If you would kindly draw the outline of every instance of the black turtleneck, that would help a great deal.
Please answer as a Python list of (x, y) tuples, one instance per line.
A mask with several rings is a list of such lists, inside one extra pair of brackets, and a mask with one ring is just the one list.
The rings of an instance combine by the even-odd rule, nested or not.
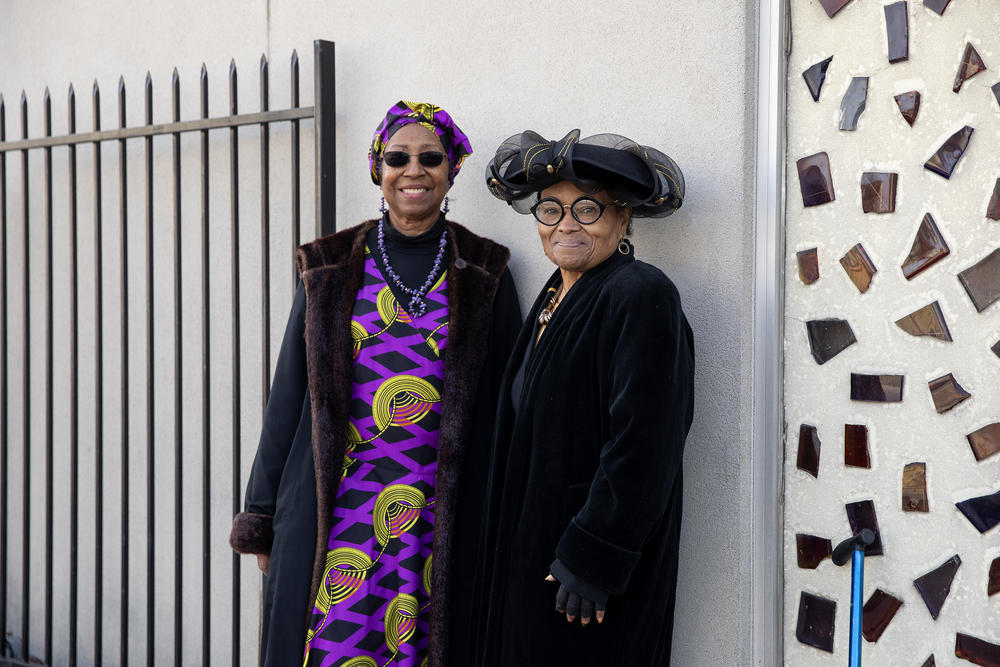
[[(415, 236), (404, 235), (392, 226), (386, 213), (383, 217), (384, 235), (386, 251), (392, 268), (406, 286), (412, 289), (419, 289), (426, 281), (438, 253), (441, 234), (445, 227), (445, 217), (442, 213), (435, 224), (427, 231)], [(378, 246), (378, 224), (367, 233), (366, 242), (374, 257), (376, 264), (397, 300), (405, 308), (411, 299), (393, 282), (385, 268)], [(442, 267), (446, 266), (446, 259), (442, 259)]]

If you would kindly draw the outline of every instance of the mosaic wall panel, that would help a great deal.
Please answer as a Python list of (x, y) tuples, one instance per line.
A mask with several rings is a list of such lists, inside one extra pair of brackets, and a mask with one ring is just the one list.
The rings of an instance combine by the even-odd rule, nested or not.
[(1000, 665), (1000, 302), (1000, 0), (790, 0), (793, 50), (789, 56), (787, 86), (788, 111), (784, 347), (785, 462), (784, 643), (785, 665), (838, 666), (848, 663), (851, 571), (832, 562), (830, 548), (864, 527), (875, 531), (876, 543), (867, 548), (863, 629), (864, 665)]

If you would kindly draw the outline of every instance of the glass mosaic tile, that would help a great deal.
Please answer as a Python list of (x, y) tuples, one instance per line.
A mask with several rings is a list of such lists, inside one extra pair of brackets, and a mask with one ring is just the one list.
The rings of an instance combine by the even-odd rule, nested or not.
[(896, 321), (895, 324), (908, 333), (914, 336), (927, 336), (950, 342), (952, 338), (938, 302), (937, 300), (923, 307)]
[(986, 667), (995, 667), (1000, 666), (1000, 645), (996, 644), (959, 632), (956, 636), (955, 655), (974, 664)]
[(799, 278), (806, 286), (816, 282), (820, 276), (818, 264), (818, 253), (816, 247), (796, 252)]
[(991, 350), (999, 359), (1000, 357), (1000, 340), (999, 340), (991, 346)]
[(950, 180), (952, 173), (967, 149), (969, 142), (974, 130), (971, 126), (966, 126), (949, 137), (938, 150), (925, 164), (925, 168)]
[(971, 43), (967, 42), (955, 79), (953, 86), (953, 91), (958, 94), (964, 82), (979, 73), (985, 70), (986, 66), (979, 53)]
[(977, 263), (959, 273), (958, 277), (978, 312), (982, 312), (1000, 297), (1000, 247)]
[(999, 82), (991, 86), (991, 90), (996, 98), (998, 104), (1000, 104), (1000, 82)]
[(989, 570), (987, 589), (988, 596), (991, 596), (1000, 592), (1000, 556), (992, 560)]
[(1000, 220), (1000, 178), (998, 178), (996, 182), (989, 202), (987, 208), (986, 217), (995, 220)]
[(944, 12), (951, 0), (924, 0), (924, 5), (940, 15), (943, 15)]
[(884, 6), (884, 10), (888, 45), (888, 59), (890, 63), (896, 63), (908, 60), (909, 55), (907, 2), (902, 0)]
[(982, 461), (1000, 452), (1000, 423), (991, 423), (971, 433), (966, 436), (975, 457), (977, 461)]
[(799, 177), (803, 206), (807, 207), (821, 205), (835, 200), (835, 195), (828, 155), (824, 152), (820, 152), (797, 160), (797, 169)]
[(1000, 523), (1000, 491), (992, 494), (971, 498), (955, 504), (958, 508), (980, 533), (984, 533)]
[(922, 462), (913, 462), (905, 465), (903, 470), (902, 487), (902, 510), (906, 512), (928, 512), (929, 508), (926, 490), (926, 464)]
[(820, 0), (821, 5), (828, 15), (831, 18), (840, 11), (844, 7), (852, 0)]
[(864, 500), (846, 504), (845, 508), (851, 531), (851, 535), (855, 535), (864, 528), (868, 528), (873, 531), (875, 538), (873, 543), (865, 548), (865, 556), (883, 555), (883, 547), (873, 501), (869, 500)]
[(803, 77), (814, 101), (818, 101), (820, 97), (822, 87), (825, 82), (826, 74), (833, 57), (832, 56), (811, 66), (802, 72)]
[(836, 602), (802, 591), (800, 595), (800, 599), (796, 631), (796, 638), (801, 642), (810, 646), (832, 653), (835, 624), (836, 608)]
[(891, 213), (895, 211), (898, 174), (894, 173), (872, 172), (864, 172), (861, 177), (860, 184), (862, 200), (862, 208), (864, 213)]
[(901, 606), (903, 601), (880, 589), (876, 589), (864, 605), (862, 611), (862, 634), (867, 641), (872, 643), (877, 642)]
[(849, 250), (844, 256), (840, 258), (840, 262), (848, 276), (860, 292), (863, 293), (867, 291), (874, 275), (878, 271), (862, 245), (858, 243)]
[(857, 124), (866, 107), (869, 77), (853, 77), (850, 85), (841, 102), (839, 130), (852, 131), (857, 130)]
[(971, 398), (971, 394), (966, 391), (957, 381), (951, 373), (931, 380), (928, 384), (935, 407), (936, 411), (940, 414), (950, 410), (967, 399)]
[(816, 569), (821, 562), (832, 554), (832, 544), (830, 539), (807, 534), (797, 533), (796, 538), (797, 563), (799, 568), (808, 569)]
[(808, 424), (800, 425), (797, 459), (796, 465), (798, 469), (802, 470), (818, 478), (818, 472), (821, 449), (821, 443), (819, 439), (816, 427)]
[(910, 91), (894, 96), (894, 97), (901, 114), (908, 124), (912, 127), (916, 120), (919, 112), (921, 97), (920, 91)]
[(909, 280), (949, 254), (950, 251), (933, 218), (930, 213), (926, 213), (919, 226), (908, 255), (901, 266), (905, 278)]
[(933, 653), (924, 662), (921, 667), (936, 667), (935, 659)]
[(807, 321), (807, 334), (812, 355), (817, 364), (822, 365), (856, 342), (856, 338), (850, 325), (846, 320), (838, 319), (824, 319)]
[(851, 400), (878, 402), (898, 402), (902, 401), (904, 375), (880, 375), (851, 373)]
[(845, 465), (852, 467), (870, 468), (871, 466), (868, 442), (868, 430), (866, 425), (845, 424)]
[(914, 580), (914, 584), (921, 596), (932, 618), (936, 620), (940, 613), (942, 607), (950, 592), (955, 575), (962, 562), (960, 556), (956, 554), (938, 567)]

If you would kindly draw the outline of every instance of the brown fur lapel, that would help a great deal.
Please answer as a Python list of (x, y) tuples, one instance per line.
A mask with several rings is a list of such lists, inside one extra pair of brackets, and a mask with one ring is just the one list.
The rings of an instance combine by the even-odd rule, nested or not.
[(466, 435), (481, 373), (488, 351), (487, 343), (493, 312), (493, 304), (501, 275), (509, 258), (509, 250), (489, 240), (478, 237), (459, 225), (448, 224), (452, 240), (449, 249), (448, 291), (449, 316), (448, 339), (444, 355), (445, 366), (436, 479), (436, 496), (431, 589), (433, 593), (430, 610), (429, 663), (430, 667), (445, 667), (448, 646), (447, 623), (448, 604), (451, 594), (450, 560), (459, 477), (465, 457)]
[[(462, 226), (449, 222), (448, 300), (449, 310), (448, 340), (444, 355), (445, 365), (436, 485), (434, 553), (431, 587), (429, 666), (444, 667), (447, 654), (447, 612), (451, 589), (449, 573), (459, 475), (464, 459), (465, 434), (485, 359), (496, 291), (510, 255), (505, 247), (471, 233)], [(350, 323), (356, 295), (362, 281), (365, 237), (376, 221), (371, 221), (299, 247), (296, 260), (306, 288), (306, 348), (312, 415), (312, 440), (316, 474), (318, 525), (313, 577), (309, 599), (310, 609), (323, 575), (328, 539), (346, 445), (353, 361)]]
[(335, 499), (341, 476), (341, 466), (345, 452), (351, 387), (352, 355), (350, 325), (354, 302), (363, 275), (365, 234), (373, 223), (364, 224), (299, 247), (296, 259), (306, 290), (306, 356), (312, 418), (312, 441), (317, 493), (317, 540), (314, 557), (314, 568), (308, 603), (311, 607), (322, 579)]

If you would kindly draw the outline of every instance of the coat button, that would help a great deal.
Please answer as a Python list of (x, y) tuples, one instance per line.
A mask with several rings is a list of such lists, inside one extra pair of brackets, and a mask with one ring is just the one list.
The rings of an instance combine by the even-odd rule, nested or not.
[(467, 263), (463, 258), (459, 257), (455, 262), (455, 267), (458, 269), (462, 269), (466, 268), (467, 264)]

